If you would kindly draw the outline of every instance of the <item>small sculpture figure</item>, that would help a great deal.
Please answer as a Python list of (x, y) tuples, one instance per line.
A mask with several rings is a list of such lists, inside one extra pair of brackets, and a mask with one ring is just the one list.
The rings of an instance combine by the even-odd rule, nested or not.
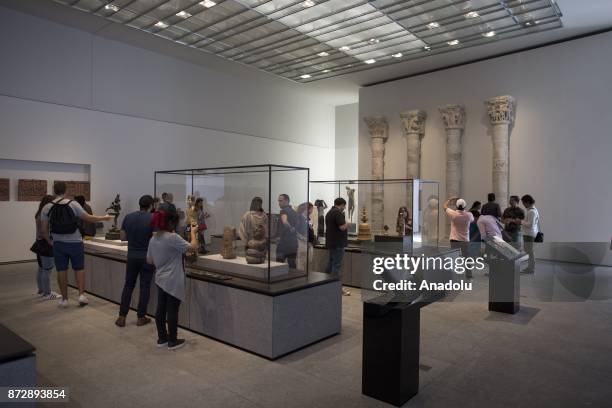
[(110, 205), (105, 211), (109, 215), (114, 215), (114, 220), (112, 226), (109, 231), (104, 235), (107, 240), (120, 240), (120, 232), (117, 226), (117, 220), (121, 210), (120, 200), (120, 196), (121, 195), (117, 194), (114, 200)]
[(246, 257), (247, 264), (260, 264), (265, 262), (267, 251), (267, 241), (266, 243), (268, 224), (268, 218), (262, 207), (263, 201), (260, 197), (254, 197), (251, 203), (250, 210), (243, 215), (240, 225), (239, 232), (240, 239), (245, 243)]
[(396, 232), (401, 236), (412, 233), (412, 226), (409, 214), (408, 208), (404, 206), (399, 208), (397, 217)]
[(198, 223), (195, 221), (193, 216), (194, 212), (194, 197), (190, 195), (187, 195), (186, 200), (186, 218), (185, 222), (187, 226), (193, 225)]
[(349, 222), (352, 222), (355, 206), (355, 189), (350, 187), (351, 186), (346, 186), (346, 188), (348, 199), (348, 206), (347, 204)]
[(388, 235), (388, 233), (389, 229), (390, 229), (388, 225), (385, 224), (383, 227), (384, 233), (384, 235)]
[(439, 208), (439, 201), (437, 196), (433, 195), (428, 198), (428, 202), (427, 206), (423, 212), (423, 224), (422, 229), (423, 241), (428, 244), (437, 246), (438, 240), (438, 235), (439, 213), (438, 206)]
[(317, 209), (317, 236), (321, 237), (325, 237), (325, 221), (324, 212), (327, 207), (327, 205), (324, 200), (320, 199), (316, 199), (314, 205)]
[(223, 236), (223, 246), (221, 250), (221, 254), (224, 259), (235, 259), (236, 257), (234, 242), (236, 238), (236, 232), (235, 228), (228, 227), (224, 227)]
[(358, 230), (358, 240), (361, 241), (367, 241), (371, 240), (371, 232), (369, 224), (366, 222), (368, 221), (366, 208), (365, 205), (362, 209), (361, 222), (359, 225)]

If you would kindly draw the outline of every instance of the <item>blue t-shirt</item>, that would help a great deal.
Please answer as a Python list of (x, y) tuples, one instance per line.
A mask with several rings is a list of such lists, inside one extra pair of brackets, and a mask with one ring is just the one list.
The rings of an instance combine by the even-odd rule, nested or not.
[(150, 224), (152, 215), (150, 212), (142, 211), (135, 211), (125, 216), (123, 220), (121, 229), (126, 233), (128, 244), (128, 258), (132, 258), (145, 259), (150, 239), (152, 235), (152, 229)]

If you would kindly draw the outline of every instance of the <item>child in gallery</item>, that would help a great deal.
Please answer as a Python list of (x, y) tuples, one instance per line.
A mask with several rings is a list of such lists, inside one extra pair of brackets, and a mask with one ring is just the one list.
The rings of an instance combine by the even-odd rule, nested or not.
[(185, 273), (183, 257), (187, 251), (197, 251), (198, 243), (197, 237), (198, 229), (197, 225), (192, 225), (191, 230), (190, 242), (185, 241), (182, 237), (175, 232), (180, 218), (176, 212), (157, 211), (152, 217), (151, 224), (155, 232), (149, 243), (147, 255), (147, 262), (154, 265), (156, 269), (155, 282), (158, 288), (158, 301), (155, 320), (157, 326), (158, 336), (157, 347), (167, 347), (171, 350), (180, 348), (185, 345), (185, 340), (177, 338), (178, 314), (181, 301), (185, 301)]

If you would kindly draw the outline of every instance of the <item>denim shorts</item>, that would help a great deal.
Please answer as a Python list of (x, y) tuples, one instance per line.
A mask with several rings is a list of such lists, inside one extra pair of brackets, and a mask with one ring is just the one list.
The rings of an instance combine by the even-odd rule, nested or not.
[(83, 242), (71, 242), (53, 241), (54, 256), (56, 269), (59, 272), (68, 270), (69, 264), (70, 263), (73, 270), (84, 270), (84, 247)]

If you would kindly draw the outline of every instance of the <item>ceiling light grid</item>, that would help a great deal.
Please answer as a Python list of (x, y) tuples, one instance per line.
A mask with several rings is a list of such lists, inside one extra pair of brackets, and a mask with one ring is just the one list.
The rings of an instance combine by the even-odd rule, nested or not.
[(561, 12), (553, 0), (381, 0), (217, 0), (52, 0), (56, 2), (207, 52), (215, 54), (298, 82), (308, 82), (429, 56), (561, 27)]

